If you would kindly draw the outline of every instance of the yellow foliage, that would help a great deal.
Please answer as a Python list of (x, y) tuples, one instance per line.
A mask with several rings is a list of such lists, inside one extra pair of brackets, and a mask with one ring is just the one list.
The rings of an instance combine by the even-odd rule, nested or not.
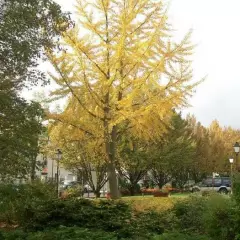
[(178, 198), (170, 197), (157, 197), (147, 196), (141, 197), (135, 196), (137, 197), (126, 197), (122, 198), (122, 200), (127, 202), (130, 203), (134, 210), (141, 212), (143, 211), (152, 210), (162, 212), (160, 211), (165, 211), (171, 209), (176, 201), (181, 201), (185, 198), (183, 197), (176, 197)]
[(63, 132), (67, 127), (71, 127), (69, 139), (83, 139), (87, 136), (93, 139), (101, 139), (105, 145), (106, 153), (111, 158), (114, 154), (109, 152), (111, 148), (111, 143), (115, 143), (118, 135), (123, 133), (118, 130), (129, 131), (136, 136), (148, 140), (161, 136), (166, 129), (174, 108), (178, 109), (187, 105), (187, 99), (191, 95), (196, 84), (191, 82), (192, 78), (191, 59), (193, 47), (190, 41), (191, 32), (179, 43), (175, 42), (170, 33), (171, 29), (167, 19), (166, 10), (162, 0), (126, 0), (122, 1), (110, 0), (79, 0), (77, 7), (79, 18), (79, 25), (65, 33), (63, 37), (63, 50), (59, 53), (49, 52), (48, 56), (57, 73), (50, 76), (58, 84), (59, 88), (54, 91), (53, 95), (59, 97), (68, 97), (68, 103), (66, 108), (61, 114), (50, 115), (51, 119), (55, 120), (54, 127)]

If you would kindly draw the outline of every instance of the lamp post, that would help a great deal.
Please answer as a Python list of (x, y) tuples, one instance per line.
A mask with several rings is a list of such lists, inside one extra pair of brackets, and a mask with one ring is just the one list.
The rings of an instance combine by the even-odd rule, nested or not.
[(232, 179), (233, 169), (233, 165), (234, 159), (233, 158), (229, 158), (230, 165), (230, 169), (231, 173), (230, 171), (231, 177)]
[(233, 147), (234, 149), (234, 151), (236, 155), (236, 164), (235, 162), (236, 165), (235, 166), (237, 171), (239, 171), (240, 169), (239, 168), (238, 157), (240, 150), (240, 146), (238, 142), (236, 142)]
[(56, 188), (57, 192), (57, 196), (59, 196), (59, 165), (62, 155), (62, 153), (60, 149), (57, 149), (56, 156), (57, 154), (57, 180), (56, 178), (57, 182), (56, 180), (57, 188), (57, 190)]
[(233, 180), (233, 164), (234, 160), (231, 156), (231, 158), (229, 158), (230, 166), (230, 172), (231, 186), (231, 193), (233, 193), (233, 189), (232, 191), (233, 187), (232, 188)]

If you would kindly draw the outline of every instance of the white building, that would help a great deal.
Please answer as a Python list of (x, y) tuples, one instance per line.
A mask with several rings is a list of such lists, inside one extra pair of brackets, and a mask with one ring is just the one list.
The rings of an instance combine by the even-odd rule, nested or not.
[[(43, 168), (36, 172), (36, 176), (42, 179), (43, 180), (48, 180), (57, 179), (57, 164), (58, 164), (56, 159), (53, 159), (48, 157), (44, 157), (43, 154), (39, 154), (37, 158), (37, 161), (44, 163), (45, 161), (46, 165)], [(60, 182), (65, 181), (76, 181), (77, 179), (77, 175), (67, 170), (60, 164), (59, 165), (59, 176)], [(92, 180), (95, 186), (96, 186), (97, 179), (96, 172), (94, 171), (91, 172), (92, 178)], [(105, 192), (109, 191), (109, 184), (108, 182), (103, 186), (102, 191), (104, 190)], [(86, 184), (86, 182), (83, 183)]]
[[(36, 160), (44, 163), (45, 160), (46, 164), (44, 168), (36, 172), (36, 175), (42, 179), (56, 179), (57, 177), (57, 160), (46, 157), (44, 160), (44, 156), (41, 154), (39, 154)], [(75, 175), (71, 172), (63, 168), (60, 163), (59, 168), (59, 176), (60, 180), (66, 180), (73, 181), (77, 180), (77, 176)]]

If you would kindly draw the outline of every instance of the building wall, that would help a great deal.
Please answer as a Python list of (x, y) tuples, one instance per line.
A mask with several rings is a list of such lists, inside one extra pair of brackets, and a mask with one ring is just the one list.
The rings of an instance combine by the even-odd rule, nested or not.
[[(56, 178), (57, 170), (57, 160), (47, 157), (45, 160), (46, 160), (46, 167), (41, 170), (36, 172), (36, 174), (38, 177), (50, 179), (54, 179)], [(65, 180), (69, 180), (73, 181), (77, 179), (75, 175), (71, 172), (67, 170), (60, 164), (59, 167), (59, 173), (60, 179)], [(44, 159), (42, 154), (39, 154), (37, 158), (38, 161), (44, 162)]]
[[(57, 160), (46, 157), (48, 158), (44, 159), (44, 157), (42, 154), (39, 154), (37, 158), (37, 162), (38, 161), (44, 162), (44, 160), (46, 161), (46, 167), (41, 170), (36, 172), (36, 175), (42, 179), (56, 179), (57, 169)], [(77, 180), (77, 176), (70, 171), (66, 170), (60, 163), (59, 168), (60, 181), (68, 180), (69, 181), (75, 181)], [(97, 178), (96, 176), (96, 172), (94, 171), (92, 171), (92, 177), (94, 185), (96, 185)], [(109, 191), (109, 183), (107, 182), (104, 186), (102, 190), (106, 191), (105, 192)]]

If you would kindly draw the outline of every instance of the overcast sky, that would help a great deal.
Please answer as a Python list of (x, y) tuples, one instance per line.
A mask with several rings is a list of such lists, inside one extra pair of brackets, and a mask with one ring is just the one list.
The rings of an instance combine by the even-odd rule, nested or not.
[[(207, 80), (198, 87), (195, 95), (190, 101), (192, 107), (184, 111), (193, 113), (202, 124), (207, 125), (216, 118), (223, 125), (230, 125), (236, 128), (240, 128), (240, 104), (239, 100), (240, 92), (240, 29), (239, 25), (240, 21), (240, 0), (171, 0), (169, 12), (170, 20), (177, 32), (177, 37), (181, 37), (187, 32), (189, 28), (193, 28), (193, 42), (198, 45), (195, 51), (194, 60), (194, 75), (196, 80), (201, 78), (207, 75)], [(64, 10), (74, 11), (75, 0), (55, 0), (62, 5)]]

